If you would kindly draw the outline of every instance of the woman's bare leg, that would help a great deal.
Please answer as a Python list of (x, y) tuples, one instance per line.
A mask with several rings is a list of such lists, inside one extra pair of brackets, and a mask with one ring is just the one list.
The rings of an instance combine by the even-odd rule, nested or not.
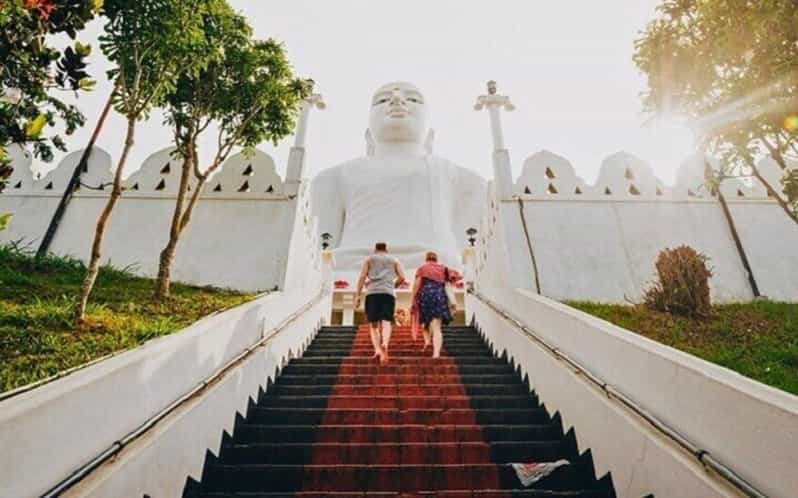
[(433, 358), (439, 358), (441, 351), (443, 342), (442, 331), (441, 327), (442, 327), (441, 319), (436, 318), (432, 320), (430, 324), (430, 328), (432, 332), (433, 352)]
[(424, 343), (423, 351), (427, 351), (425, 350), (430, 346), (431, 342), (431, 335), (429, 325), (427, 326), (422, 328), (423, 337)]

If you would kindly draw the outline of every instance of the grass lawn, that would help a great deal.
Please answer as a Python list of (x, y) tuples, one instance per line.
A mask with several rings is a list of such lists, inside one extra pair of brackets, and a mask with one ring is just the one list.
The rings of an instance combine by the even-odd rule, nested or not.
[(37, 262), (27, 253), (12, 247), (0, 247), (0, 393), (53, 375), (60, 371), (80, 365), (113, 352), (137, 346), (150, 339), (176, 331), (217, 310), (245, 302), (254, 296), (226, 290), (173, 285), (171, 299), (163, 304), (152, 302), (154, 281), (135, 277), (128, 272), (106, 267), (101, 270), (90, 302), (86, 324), (76, 327), (71, 314), (85, 270), (84, 265), (76, 260), (49, 257)]
[(693, 320), (650, 310), (642, 306), (608, 305), (584, 302), (570, 302), (566, 304), (657, 341), (736, 371), (746, 376), (794, 394), (798, 394), (798, 304), (758, 301), (753, 303), (715, 306), (712, 318), (705, 320)]

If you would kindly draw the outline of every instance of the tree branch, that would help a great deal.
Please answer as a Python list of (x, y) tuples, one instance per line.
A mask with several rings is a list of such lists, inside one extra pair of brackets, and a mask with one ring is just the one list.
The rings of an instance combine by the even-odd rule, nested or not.
[(793, 212), (788, 204), (761, 174), (752, 158), (747, 155), (744, 159), (756, 178), (759, 180), (766, 189), (769, 195), (774, 198), (790, 219), (791, 219), (798, 225), (798, 216)]

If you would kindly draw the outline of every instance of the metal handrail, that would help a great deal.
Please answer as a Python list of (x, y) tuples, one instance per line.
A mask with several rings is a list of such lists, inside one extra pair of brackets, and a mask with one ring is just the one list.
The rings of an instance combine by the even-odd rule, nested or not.
[(497, 304), (476, 291), (468, 291), (475, 297), (517, 328), (530, 339), (537, 343), (558, 360), (565, 362), (568, 366), (604, 391), (609, 399), (615, 399), (628, 409), (645, 420), (657, 430), (675, 442), (695, 457), (699, 463), (713, 470), (735, 487), (748, 496), (754, 498), (767, 498), (766, 494), (762, 492), (749, 482), (723, 463), (718, 460), (707, 451), (657, 417), (631, 398), (602, 379), (580, 363), (550, 343), (510, 314)]
[(208, 387), (218, 381), (231, 370), (250, 356), (258, 349), (264, 346), (290, 324), (296, 320), (303, 314), (321, 301), (327, 292), (323, 288), (314, 298), (292, 314), (275, 327), (270, 334), (264, 336), (202, 381), (194, 388), (151, 417), (136, 429), (117, 441), (111, 444), (108, 448), (88, 462), (84, 464), (67, 477), (43, 494), (41, 498), (52, 498), (57, 497), (78, 483), (92, 472), (127, 446), (153, 428), (163, 419), (185, 403), (199, 395)]

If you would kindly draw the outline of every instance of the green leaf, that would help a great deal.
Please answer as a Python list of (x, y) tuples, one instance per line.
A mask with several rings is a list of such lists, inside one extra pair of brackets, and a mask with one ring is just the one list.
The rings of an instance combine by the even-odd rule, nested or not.
[(91, 53), (91, 44), (83, 44), (78, 41), (76, 41), (74, 50), (79, 56), (84, 57), (88, 57)]
[(0, 214), (0, 231), (5, 230), (13, 216), (11, 213), (6, 213), (4, 214)]
[(39, 137), (47, 121), (47, 118), (45, 114), (39, 114), (35, 119), (31, 121), (26, 125), (25, 131), (27, 138), (35, 139)]
[(79, 88), (82, 90), (87, 91), (91, 91), (95, 88), (97, 81), (90, 78), (84, 78), (79, 81)]

